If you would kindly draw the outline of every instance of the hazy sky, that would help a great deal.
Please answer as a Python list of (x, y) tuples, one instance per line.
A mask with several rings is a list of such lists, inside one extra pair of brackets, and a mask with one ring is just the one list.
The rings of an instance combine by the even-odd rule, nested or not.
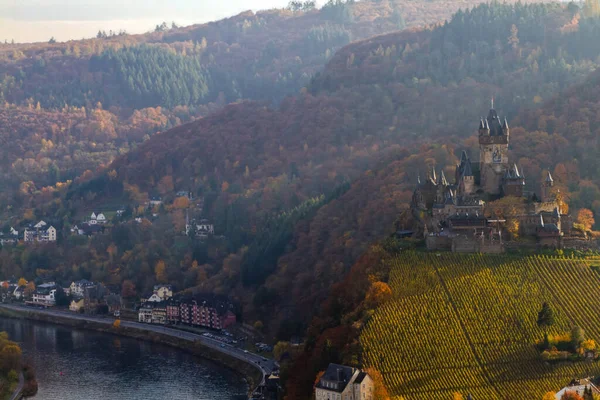
[(144, 33), (162, 21), (174, 21), (181, 25), (205, 22), (229, 16), (248, 9), (257, 10), (286, 6), (289, 0), (228, 0), (224, 1), (214, 0), (0, 0), (0, 40), (14, 40), (18, 42), (46, 41), (53, 36), (60, 41), (95, 36), (98, 30), (117, 30), (124, 29), (131, 33)]

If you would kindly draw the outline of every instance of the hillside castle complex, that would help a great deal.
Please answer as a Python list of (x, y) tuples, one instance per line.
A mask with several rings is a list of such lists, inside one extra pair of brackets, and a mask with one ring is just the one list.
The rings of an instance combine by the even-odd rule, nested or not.
[(525, 191), (525, 177), (516, 164), (509, 162), (508, 152), (510, 137), (510, 131), (507, 119), (501, 120), (492, 105), (487, 117), (479, 120), (479, 161), (472, 161), (466, 152), (462, 152), (460, 161), (456, 166), (452, 184), (448, 181), (443, 170), (438, 174), (432, 168), (424, 181), (419, 180), (413, 195), (411, 209), (420, 229), (424, 235), (429, 249), (449, 249), (467, 252), (502, 252), (508, 236), (524, 238), (524, 243), (534, 243), (538, 246), (560, 248), (563, 244), (563, 237), (570, 232), (572, 225), (570, 215), (563, 214), (555, 191), (553, 179), (549, 172), (541, 185), (540, 195)]

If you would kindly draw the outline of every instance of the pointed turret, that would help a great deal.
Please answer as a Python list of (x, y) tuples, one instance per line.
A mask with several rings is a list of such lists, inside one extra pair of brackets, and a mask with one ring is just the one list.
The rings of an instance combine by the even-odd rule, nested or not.
[(420, 185), (421, 185), (420, 173), (419, 175), (418, 173), (417, 178), (417, 184)]
[(521, 176), (519, 172), (519, 170), (516, 164), (516, 162), (513, 166), (513, 172), (514, 178), (520, 178)]
[(543, 228), (545, 226), (543, 216), (540, 212), (540, 226)]
[(431, 181), (432, 179), (433, 183), (436, 183), (437, 179), (436, 172), (435, 173), (435, 169), (436, 168), (432, 167), (431, 174)]
[(472, 170), (471, 163), (469, 162), (467, 162), (464, 167), (462, 176), (465, 177), (472, 177), (474, 176)]
[(502, 126), (502, 130), (504, 135), (508, 136), (510, 133), (510, 131), (507, 119), (505, 117)]
[(541, 188), (541, 200), (545, 202), (549, 201), (553, 197), (552, 194), (552, 188), (554, 185), (554, 181), (551, 175), (550, 171), (548, 171), (547, 174), (546, 178), (543, 183), (542, 181)]
[(438, 182), (438, 184), (440, 184), (444, 186), (448, 186), (448, 183), (443, 170), (442, 168)]

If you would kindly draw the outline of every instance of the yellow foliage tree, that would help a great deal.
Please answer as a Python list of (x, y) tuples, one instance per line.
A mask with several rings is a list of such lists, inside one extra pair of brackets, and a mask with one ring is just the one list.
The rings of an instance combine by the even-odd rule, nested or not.
[(155, 268), (155, 276), (157, 281), (161, 283), (166, 283), (168, 279), (166, 271), (166, 265), (164, 261), (160, 260), (156, 263)]
[(506, 220), (506, 227), (513, 240), (517, 240), (519, 237), (519, 229), (520, 225), (518, 219), (514, 217), (512, 217)]
[(591, 230), (593, 226), (595, 223), (594, 215), (592, 211), (586, 208), (583, 208), (578, 211), (577, 216), (577, 223), (581, 224), (585, 229), (587, 231)]
[(36, 287), (33, 281), (29, 281), (31, 282), (28, 282), (24, 291), (25, 296), (27, 297), (31, 297), (36, 288)]
[(554, 392), (548, 392), (543, 396), (542, 400), (555, 400), (556, 398), (556, 393)]
[(113, 323), (113, 328), (117, 329), (120, 328), (121, 322), (121, 320), (120, 319), (116, 319)]
[(27, 281), (25, 278), (21, 277), (18, 281), (18, 283), (17, 283), (19, 287), (26, 286), (28, 282)]

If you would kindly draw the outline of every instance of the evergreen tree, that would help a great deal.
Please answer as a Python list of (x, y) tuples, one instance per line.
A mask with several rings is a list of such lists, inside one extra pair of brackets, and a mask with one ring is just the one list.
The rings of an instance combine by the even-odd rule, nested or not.
[(553, 310), (547, 302), (544, 302), (541, 309), (538, 314), (537, 323), (538, 326), (545, 329), (553, 325), (555, 321), (555, 318)]

